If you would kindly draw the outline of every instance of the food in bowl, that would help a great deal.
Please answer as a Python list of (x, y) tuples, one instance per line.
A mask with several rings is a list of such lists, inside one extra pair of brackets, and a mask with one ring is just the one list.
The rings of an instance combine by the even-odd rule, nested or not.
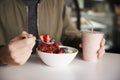
[(54, 40), (56, 39), (51, 39), (49, 35), (47, 34), (41, 34), (40, 36), (40, 40), (41, 42), (38, 47), (38, 50), (44, 52), (52, 54), (56, 54), (67, 53), (71, 53), (74, 52), (70, 49), (66, 47), (59, 47), (59, 43)]
[(60, 54), (56, 53), (52, 53), (52, 54), (47, 52), (43, 52), (39, 50), (38, 49), (37, 47), (37, 52), (42, 61), (49, 66), (55, 67), (64, 66), (65, 66), (72, 62), (73, 58), (74, 59), (78, 52), (78, 50), (74, 48), (66, 46), (58, 46), (61, 48), (69, 48), (67, 49), (72, 50), (72, 52), (68, 54), (69, 53), (64, 53)]
[[(45, 42), (40, 43), (40, 44), (37, 49), (37, 52), (42, 61), (46, 64), (50, 66), (57, 67), (55, 66), (59, 67), (57, 66), (63, 66), (68, 65), (71, 61), (72, 63), (72, 61), (75, 57), (77, 55), (78, 51), (76, 48), (65, 46), (61, 46), (54, 40), (55, 41), (51, 44), (43, 43)], [(44, 42), (44, 39), (48, 39), (47, 38), (43, 38), (45, 36), (43, 35), (42, 39)], [(48, 42), (52, 40), (50, 38), (49, 36), (49, 41), (45, 41)]]

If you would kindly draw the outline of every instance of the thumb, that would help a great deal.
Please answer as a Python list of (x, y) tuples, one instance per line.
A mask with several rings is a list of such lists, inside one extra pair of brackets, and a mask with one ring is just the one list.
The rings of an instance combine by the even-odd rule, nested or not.
[(105, 46), (104, 48), (105, 42), (106, 42), (104, 38), (101, 40), (99, 51), (98, 49), (97, 54), (98, 59), (100, 59), (105, 53)]
[(23, 38), (27, 38), (29, 34), (25, 31), (22, 32), (22, 33), (17, 36), (13, 39), (10, 41), (14, 41), (19, 40)]
[(101, 40), (100, 47), (105, 45), (106, 40), (104, 38)]
[(105, 50), (104, 46), (100, 48), (97, 53), (97, 58), (99, 59), (105, 54)]
[(81, 44), (80, 42), (79, 47), (82, 48), (82, 43)]

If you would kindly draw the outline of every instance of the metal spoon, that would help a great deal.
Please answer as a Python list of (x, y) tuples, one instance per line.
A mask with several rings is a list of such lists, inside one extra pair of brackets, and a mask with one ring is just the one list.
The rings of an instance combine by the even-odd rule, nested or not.
[(37, 39), (35, 40), (41, 43), (48, 44), (54, 44), (53, 40), (52, 42), (44, 42), (39, 39)]

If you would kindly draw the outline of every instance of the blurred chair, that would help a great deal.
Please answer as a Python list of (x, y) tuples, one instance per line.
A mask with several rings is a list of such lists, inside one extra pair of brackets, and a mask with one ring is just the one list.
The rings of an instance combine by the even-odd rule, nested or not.
[(109, 4), (110, 8), (114, 15), (113, 22), (114, 22), (113, 31), (113, 47), (108, 51), (111, 52), (120, 53), (120, 0), (107, 0)]

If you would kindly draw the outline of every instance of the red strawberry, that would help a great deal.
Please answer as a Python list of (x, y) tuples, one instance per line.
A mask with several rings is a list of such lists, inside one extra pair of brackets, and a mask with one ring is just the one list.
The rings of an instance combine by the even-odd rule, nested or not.
[(58, 42), (54, 42), (53, 46), (55, 47), (59, 47), (59, 46)]
[(44, 42), (50, 42), (50, 40), (51, 40), (49, 35), (47, 34), (45, 34), (43, 38), (44, 38)]
[(48, 50), (44, 52), (52, 54), (54, 52), (52, 50)]
[(60, 54), (64, 52), (62, 49), (59, 49), (57, 53)]
[(42, 37), (45, 35), (41, 34), (40, 33), (39, 37), (42, 42), (44, 42), (44, 38)]
[(47, 45), (47, 46), (49, 50), (53, 50), (53, 48), (54, 48), (52, 44), (51, 44)]
[(38, 46), (38, 50), (43, 51), (43, 52), (47, 50), (47, 45), (43, 44), (41, 44)]

